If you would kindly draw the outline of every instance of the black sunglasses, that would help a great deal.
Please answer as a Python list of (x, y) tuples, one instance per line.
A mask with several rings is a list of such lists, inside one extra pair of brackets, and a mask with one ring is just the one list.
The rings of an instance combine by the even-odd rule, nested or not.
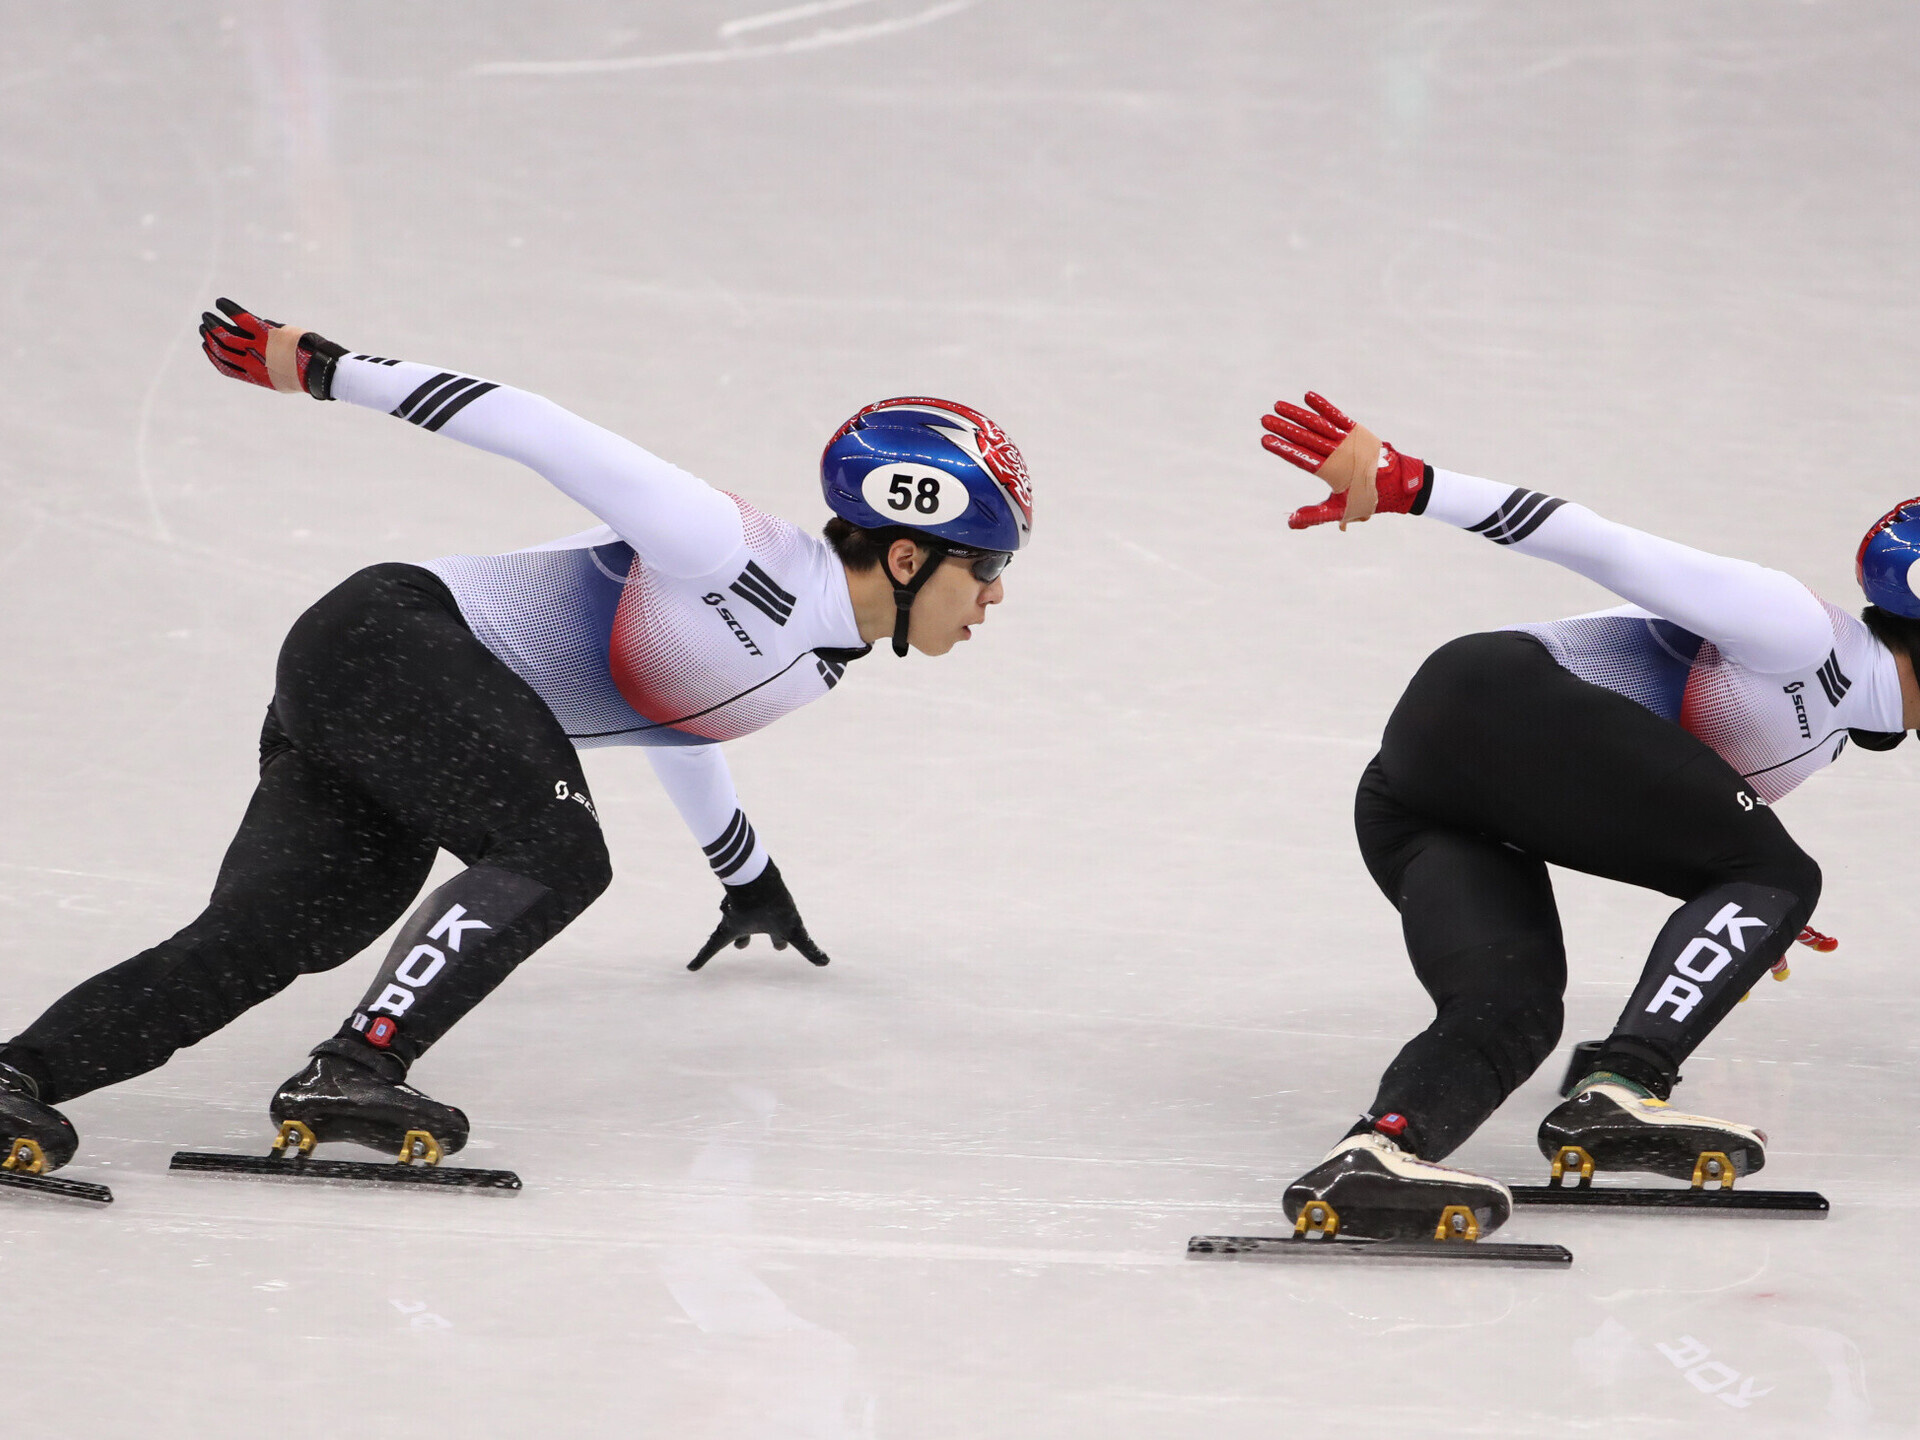
[(976, 550), (962, 547), (951, 547), (946, 550), (944, 558), (971, 562), (969, 567), (972, 577), (981, 584), (989, 584), (999, 577), (1014, 556), (1009, 552)]

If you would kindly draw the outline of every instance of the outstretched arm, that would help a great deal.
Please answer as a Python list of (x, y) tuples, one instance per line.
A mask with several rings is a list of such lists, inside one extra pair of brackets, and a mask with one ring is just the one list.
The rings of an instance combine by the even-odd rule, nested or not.
[(1818, 664), (1835, 644), (1831, 623), (1820, 601), (1794, 577), (1744, 560), (1711, 554), (1603, 518), (1586, 507), (1533, 491), (1435, 468), (1423, 514), (1575, 571), (1640, 607), (1713, 641), (1723, 653), (1762, 674), (1791, 672)]
[(744, 948), (753, 934), (766, 933), (778, 950), (790, 944), (815, 965), (826, 965), (830, 959), (810, 937), (780, 874), (739, 805), (724, 754), (718, 745), (648, 747), (647, 755), (657, 775), (725, 889), (719, 925), (687, 968), (697, 970), (729, 943)]
[(1263, 444), (1273, 453), (1337, 486), (1329, 501), (1294, 512), (1291, 528), (1362, 519), (1346, 496), (1370, 467), (1378, 511), (1422, 514), (1581, 573), (1629, 602), (1712, 641), (1723, 653), (1761, 673), (1786, 673), (1816, 664), (1834, 645), (1830, 622), (1819, 600), (1792, 576), (1745, 561), (1714, 555), (1605, 519), (1581, 505), (1535, 491), (1430, 467), (1377, 440), (1318, 395), (1307, 396), (1311, 411), (1283, 403), (1263, 419)]
[(203, 349), (221, 373), (275, 389), (361, 404), (529, 466), (613, 528), (651, 568), (676, 576), (704, 575), (723, 564), (742, 541), (742, 520), (733, 502), (695, 477), (622, 438), (537, 395), (450, 370), (349, 352), (313, 333), (265, 321), (223, 298), (218, 304), (224, 315), (205, 314), (202, 323)]

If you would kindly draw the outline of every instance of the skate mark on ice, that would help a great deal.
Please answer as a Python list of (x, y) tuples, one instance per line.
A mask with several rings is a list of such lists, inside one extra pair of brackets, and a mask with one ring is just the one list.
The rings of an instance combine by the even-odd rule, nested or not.
[(453, 1323), (438, 1314), (427, 1310), (427, 1303), (423, 1301), (405, 1302), (393, 1298), (389, 1303), (401, 1314), (409, 1317), (410, 1328), (417, 1330), (444, 1330), (453, 1328)]
[[(893, 293), (841, 292), (796, 293), (792, 290), (740, 289), (727, 294), (762, 311), (832, 314), (866, 314), (995, 319), (1040, 327), (1082, 320), (1135, 321), (1163, 314), (1161, 308), (1151, 304), (1076, 302), (1069, 304), (1051, 300), (992, 297), (938, 298)], [(685, 307), (697, 312), (710, 302), (715, 292), (712, 285), (625, 279), (608, 281), (606, 293), (623, 298)], [(1222, 318), (1233, 318), (1236, 312), (1227, 311)]]
[[(195, 134), (177, 120), (170, 109), (162, 108), (166, 121), (199, 181), (203, 196), (201, 212), (210, 217), (210, 237), (204, 247), (206, 258), (201, 271), (185, 294), (182, 313), (191, 314), (213, 291), (213, 282), (223, 262), (226, 230), (226, 194)], [(197, 337), (197, 330), (184, 326), (175, 327), (154, 368), (140, 403), (134, 437), (135, 470), (141, 494), (153, 526), (154, 535), (163, 545), (172, 546), (176, 538), (162, 513), (149, 459), (151, 434), (161, 386), (189, 335)]]
[[(632, 1229), (614, 1235), (598, 1227), (529, 1227), (515, 1222), (447, 1224), (447, 1216), (414, 1219), (389, 1208), (379, 1215), (378, 1230), (388, 1243), (418, 1252), (447, 1244), (457, 1249), (524, 1247), (532, 1254), (547, 1246), (607, 1251), (729, 1252), (740, 1257), (769, 1255), (861, 1260), (914, 1260), (1104, 1268), (1173, 1267), (1187, 1263), (1177, 1250), (1118, 1250), (801, 1235), (771, 1232), (740, 1233), (692, 1222), (697, 1228)], [(367, 1222), (318, 1203), (295, 1210), (216, 1208), (203, 1204), (171, 1211), (160, 1208), (166, 1197), (157, 1193), (132, 1228), (155, 1233), (191, 1233), (231, 1240), (252, 1240), (280, 1234), (366, 1236)]]
[(730, 39), (739, 34), (878, 2), (878, 0), (809, 0), (809, 2), (728, 21), (721, 24), (716, 33), (723, 39)]
[[(971, 8), (977, 0), (943, 0), (916, 14), (834, 29), (819, 29), (812, 34), (784, 41), (731, 47), (723, 49), (572, 61), (510, 61), (485, 63), (470, 68), (466, 74), (477, 77), (508, 76), (559, 76), (615, 73), (715, 63), (801, 53), (869, 40), (919, 28)], [(808, 7), (800, 6), (795, 11), (810, 14)]]
[(1506, 1307), (1499, 1315), (1452, 1323), (1406, 1321), (1395, 1324), (1378, 1333), (1382, 1336), (1408, 1333), (1438, 1331), (1447, 1332), (1473, 1330), (1501, 1324), (1514, 1314), (1518, 1307), (1520, 1298), (1516, 1290), (1509, 1287)]
[[(762, 1199), (787, 1208), (830, 1207), (853, 1210), (865, 1215), (903, 1211), (949, 1214), (1004, 1214), (1025, 1225), (1029, 1214), (1051, 1215), (1066, 1212), (1085, 1212), (1097, 1215), (1128, 1214), (1151, 1217), (1207, 1212), (1240, 1215), (1248, 1209), (1245, 1200), (1149, 1199), (1105, 1199), (1080, 1196), (1012, 1197), (840, 1190), (785, 1189), (761, 1191)], [(623, 1187), (623, 1193), (635, 1194), (705, 1215), (723, 1196), (712, 1190), (651, 1185)], [(1269, 1173), (1250, 1165), (1242, 1173), (1254, 1175)], [(905, 1152), (879, 1147), (875, 1153), (896, 1154)]]
[(17, 505), (38, 522), (98, 542), (103, 536), (156, 552), (172, 564), (190, 560), (208, 562), (202, 567), (205, 573), (226, 573), (276, 582), (295, 594), (309, 595), (318, 577), (211, 546), (176, 538), (161, 540), (149, 527), (132, 525), (118, 515), (77, 509), (70, 514), (47, 508), (42, 502), (20, 497)]
[(858, 1348), (845, 1336), (794, 1311), (757, 1271), (754, 1249), (712, 1229), (753, 1230), (761, 1191), (755, 1179), (758, 1156), (780, 1105), (773, 1091), (739, 1082), (728, 1087), (743, 1114), (708, 1127), (710, 1136), (688, 1166), (687, 1179), (704, 1182), (710, 1198), (685, 1197), (668, 1203), (666, 1213), (685, 1226), (687, 1234), (658, 1258), (657, 1271), (680, 1310), (704, 1335), (781, 1338), (777, 1352), (763, 1352), (747, 1372), (721, 1378), (721, 1384), (783, 1433), (842, 1436), (847, 1414), (874, 1408), (874, 1397), (861, 1389)]
[[(1361, 1032), (1189, 1019), (1176, 1016), (1144, 1016), (1074, 1010), (1046, 1010), (1010, 1005), (1005, 1006), (940, 997), (918, 1002), (926, 1007), (937, 1006), (946, 1011), (966, 1010), (979, 1015), (1013, 1016), (1040, 1021), (1055, 1021), (1083, 1024), (1150, 1027), (1157, 1029), (1224, 1033), (1349, 1042), (1374, 1042), (1385, 1037), (1385, 1030)], [(1115, 931), (1128, 928), (1115, 925)]]
[(179, 879), (147, 875), (91, 871), (30, 865), (21, 863), (0, 861), (0, 871), (14, 871), (23, 873), (100, 880), (112, 883), (157, 886), (167, 886), (182, 883)]
[(1208, 592), (1205, 598), (1210, 599), (1217, 598), (1224, 593), (1224, 587), (1210, 578), (1168, 559), (1133, 540), (1116, 532), (1108, 532), (1112, 542), (1153, 564), (1169, 570)]
[(1670, 1285), (1623, 1290), (1593, 1297), (1596, 1304), (1607, 1304), (1634, 1299), (1685, 1296), (1704, 1296), (1722, 1293), (1751, 1285), (1765, 1275), (1771, 1267), (1771, 1246), (1764, 1245), (1762, 1258), (1757, 1268), (1741, 1278), (1721, 1284), (1698, 1288), (1675, 1285)]

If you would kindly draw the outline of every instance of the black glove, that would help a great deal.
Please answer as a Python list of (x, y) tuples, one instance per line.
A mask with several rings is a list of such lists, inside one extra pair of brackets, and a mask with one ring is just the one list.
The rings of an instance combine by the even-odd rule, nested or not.
[(720, 907), (722, 920), (687, 968), (696, 972), (731, 941), (737, 948), (745, 948), (752, 934), (767, 934), (778, 951), (790, 944), (816, 966), (828, 965), (829, 959), (808, 934), (792, 898), (776, 866), (770, 859), (760, 875), (745, 884), (727, 887)]

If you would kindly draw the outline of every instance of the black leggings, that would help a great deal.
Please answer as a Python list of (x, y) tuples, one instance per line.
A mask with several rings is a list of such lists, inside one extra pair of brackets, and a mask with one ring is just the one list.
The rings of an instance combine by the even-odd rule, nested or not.
[(1665, 1097), (1681, 1063), (1798, 934), (1819, 898), (1820, 871), (1738, 773), (1696, 737), (1620, 695), (1580, 679), (1558, 665), (1540, 642), (1521, 631), (1466, 636), (1435, 651), (1409, 684), (1359, 785), (1355, 816), (1360, 848), (1374, 879), (1399, 911), (1415, 972), (1435, 1002), (1436, 1018), (1388, 1067), (1369, 1118), (1400, 1113), (1417, 1153), (1436, 1160), (1454, 1150), (1550, 1055), (1560, 1033), (1567, 960), (1547, 867), (1552, 864), (1656, 890), (1686, 901), (1664, 927), (1597, 1067), (1626, 1075)]
[(307, 973), (332, 969), (356, 955), (398, 919), (417, 895), (441, 847), (471, 867), (428, 898), (402, 932), (367, 997), (340, 1031), (384, 1051), (396, 1076), (525, 957), (578, 915), (610, 882), (610, 864), (575, 751), (551, 711), (527, 685), (474, 637), (443, 582), (420, 567), (389, 563), (360, 571), (324, 597), (296, 622), (284, 643), (261, 743), (260, 780), (203, 914), (172, 938), (70, 990), (0, 1053), (0, 1058), (34, 1076), (51, 1104), (145, 1073)]

